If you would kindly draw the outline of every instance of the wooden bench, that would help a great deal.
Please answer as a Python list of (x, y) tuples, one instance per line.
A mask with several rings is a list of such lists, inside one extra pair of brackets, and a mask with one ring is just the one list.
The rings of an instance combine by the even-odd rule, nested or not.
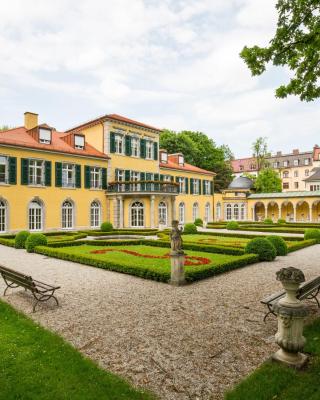
[(4, 280), (7, 286), (4, 292), (4, 297), (9, 288), (13, 288), (22, 287), (26, 290), (30, 290), (32, 294), (36, 301), (33, 307), (33, 311), (34, 313), (39, 302), (44, 302), (49, 300), (53, 298), (59, 307), (59, 303), (57, 299), (54, 295), (55, 291), (61, 287), (59, 286), (53, 286), (33, 279), (31, 276), (25, 275), (21, 273), (0, 265), (0, 273)]
[[(320, 309), (320, 304), (317, 297), (320, 291), (320, 277), (317, 277), (302, 284), (298, 290), (297, 295), (297, 299), (301, 300), (310, 299), (315, 300)], [(261, 303), (267, 306), (268, 310), (263, 319), (265, 323), (267, 318), (271, 314), (276, 315), (273, 311), (273, 306), (281, 299), (285, 296), (285, 291), (280, 291), (273, 294), (261, 300)]]

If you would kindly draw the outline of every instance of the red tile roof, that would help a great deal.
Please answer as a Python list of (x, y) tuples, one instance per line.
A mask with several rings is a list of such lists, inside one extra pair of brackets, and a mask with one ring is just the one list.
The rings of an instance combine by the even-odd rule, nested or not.
[(47, 144), (39, 143), (35, 138), (30, 135), (25, 127), (19, 127), (0, 132), (0, 145), (6, 145), (30, 148), (40, 150), (52, 151), (62, 153), (107, 159), (110, 159), (107, 155), (99, 151), (85, 141), (85, 147), (83, 150), (74, 148), (64, 140), (65, 136), (70, 135), (70, 133), (52, 131), (52, 139), (51, 144)]
[(168, 162), (166, 163), (161, 163), (160, 161), (160, 167), (163, 168), (179, 170), (183, 171), (192, 172), (196, 173), (209, 175), (214, 176), (216, 175), (216, 173), (202, 169), (187, 163), (184, 163), (184, 165), (181, 165), (177, 163), (170, 160), (170, 154), (168, 157)]
[(108, 120), (112, 120), (126, 123), (140, 127), (160, 132), (162, 131), (161, 129), (133, 120), (117, 114), (107, 114), (102, 116), (95, 119), (91, 120), (67, 130), (66, 132), (77, 131), (78, 131), (89, 126), (93, 126), (97, 124)]
[(254, 164), (256, 167), (256, 159), (253, 157), (248, 157), (250, 158), (245, 158), (233, 160), (231, 161), (231, 165), (234, 173), (240, 172), (244, 172), (257, 171), (257, 168), (252, 169), (250, 164)]

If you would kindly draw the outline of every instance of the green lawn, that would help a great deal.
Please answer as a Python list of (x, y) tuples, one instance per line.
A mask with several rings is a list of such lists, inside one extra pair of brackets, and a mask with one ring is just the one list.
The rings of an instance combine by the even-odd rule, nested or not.
[(298, 371), (273, 362), (266, 362), (251, 375), (243, 381), (232, 391), (225, 395), (225, 400), (320, 400), (320, 394), (320, 318), (311, 325), (305, 328), (305, 335), (307, 339), (306, 352), (310, 352), (312, 356), (311, 361), (308, 367), (305, 371)]
[(140, 392), (135, 389), (122, 379), (110, 373), (99, 368), (95, 363), (85, 358), (70, 345), (58, 336), (37, 325), (30, 319), (15, 311), (8, 305), (0, 301), (0, 400), (50, 400), (54, 399), (65, 400), (87, 400), (91, 399), (112, 400), (140, 400), (155, 399), (152, 395)]

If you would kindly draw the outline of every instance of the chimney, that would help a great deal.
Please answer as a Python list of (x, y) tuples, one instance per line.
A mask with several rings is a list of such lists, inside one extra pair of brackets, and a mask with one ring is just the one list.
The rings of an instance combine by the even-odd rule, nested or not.
[(33, 129), (34, 127), (38, 126), (38, 114), (30, 112), (25, 112), (24, 115), (24, 125), (27, 130)]
[(281, 156), (282, 154), (282, 152), (281, 151), (277, 151), (276, 156)]
[(292, 155), (298, 155), (299, 153), (299, 149), (294, 149), (292, 153), (294, 154)]

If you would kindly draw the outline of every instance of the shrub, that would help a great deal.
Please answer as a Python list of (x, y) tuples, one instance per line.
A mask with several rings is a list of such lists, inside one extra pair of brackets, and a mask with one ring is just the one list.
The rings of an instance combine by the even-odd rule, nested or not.
[(194, 222), (195, 225), (198, 226), (202, 227), (203, 225), (203, 220), (201, 218), (197, 218)]
[(35, 247), (38, 246), (46, 246), (47, 244), (47, 237), (44, 235), (40, 233), (34, 233), (29, 235), (26, 241), (25, 247), (26, 247), (27, 252), (34, 252)]
[(267, 218), (264, 220), (264, 224), (273, 224), (273, 220), (271, 218)]
[(245, 253), (250, 253), (256, 254), (259, 256), (259, 260), (262, 261), (271, 261), (275, 259), (276, 255), (276, 250), (273, 244), (265, 238), (255, 238), (250, 241), (247, 244), (245, 248)]
[(304, 238), (305, 240), (314, 239), (318, 241), (316, 242), (320, 242), (320, 229), (306, 229), (304, 234)]
[(237, 230), (239, 227), (239, 225), (237, 221), (231, 221), (226, 224), (226, 229), (229, 230)]
[(277, 224), (286, 224), (286, 220), (281, 218), (280, 219), (279, 218), (277, 222), (279, 223)]
[(108, 222), (103, 222), (100, 227), (101, 229), (101, 231), (105, 232), (109, 232), (113, 230), (113, 226), (112, 223)]
[(30, 234), (28, 231), (20, 231), (15, 237), (15, 248), (19, 249), (23, 249), (25, 248), (25, 244), (27, 239)]
[(288, 254), (288, 247), (285, 241), (282, 237), (274, 235), (270, 236), (269, 235), (266, 239), (271, 243), (272, 243), (276, 250), (277, 255), (280, 256), (284, 256)]
[(194, 224), (192, 223), (188, 223), (184, 225), (184, 230), (182, 231), (186, 234), (196, 234), (197, 232), (197, 226)]

